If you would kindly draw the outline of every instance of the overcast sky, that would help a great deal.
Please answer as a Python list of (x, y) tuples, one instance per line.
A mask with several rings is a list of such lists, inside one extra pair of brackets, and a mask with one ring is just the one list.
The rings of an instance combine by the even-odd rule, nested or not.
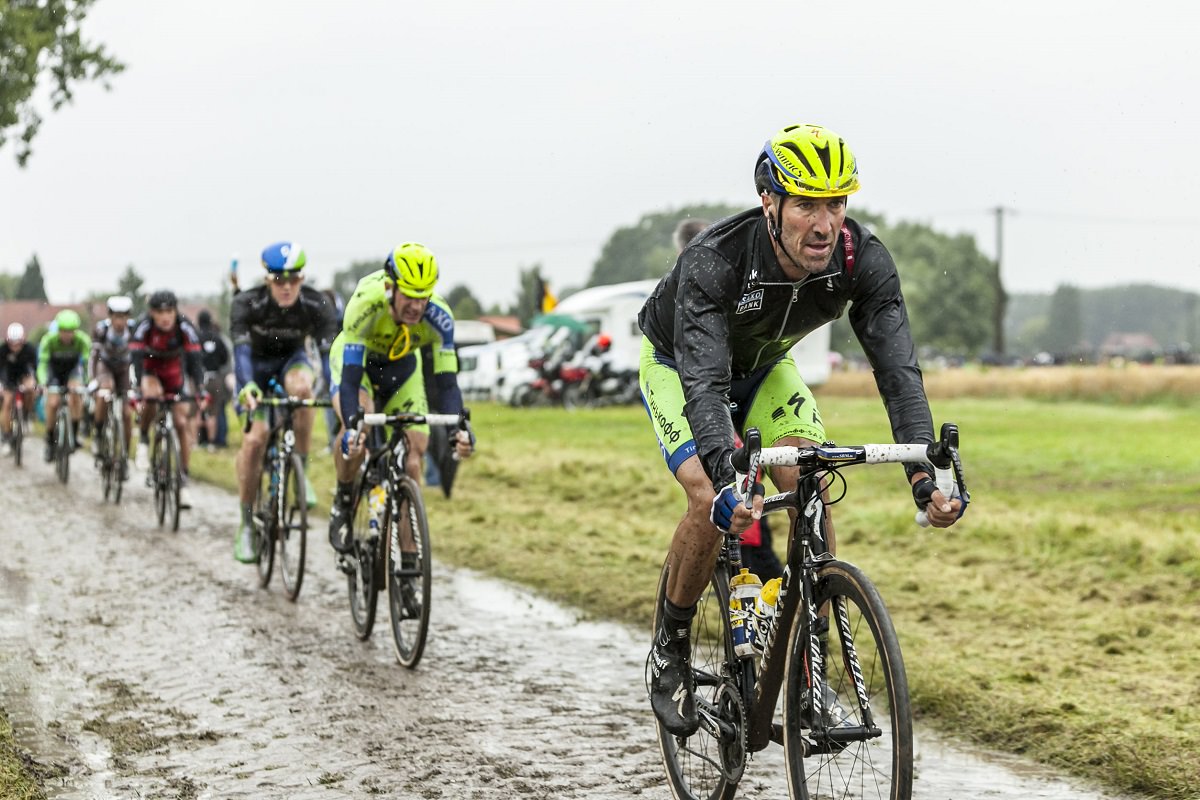
[(486, 304), (515, 299), (518, 269), (539, 262), (555, 288), (582, 285), (611, 232), (649, 213), (707, 201), (753, 206), (752, 165), (764, 139), (788, 123), (813, 121), (838, 131), (858, 155), (863, 189), (850, 203), (898, 219), (927, 222), (943, 232), (972, 232), (984, 253), (995, 255), (994, 207), (1006, 206), (1003, 276), (1010, 291), (1050, 291), (1061, 282), (1096, 288), (1141, 280), (1200, 292), (1200, 54), (1195, 43), (1200, 7), (1185, 2), (770, 2), (550, 1), (309, 2), (305, 0), (97, 0), (84, 31), (129, 66), (109, 91), (80, 87), (74, 104), (46, 118), (27, 169), (16, 168), (10, 147), (0, 152), (0, 271), (19, 272), (32, 252), (39, 254), (51, 300), (62, 302), (114, 287), (120, 270), (132, 262), (152, 287), (214, 292), (238, 252), (244, 275), (257, 279), (259, 251), (285, 237), (303, 242), (318, 286), (353, 259), (381, 259), (401, 240), (422, 240), (440, 257), (444, 289), (466, 282)]

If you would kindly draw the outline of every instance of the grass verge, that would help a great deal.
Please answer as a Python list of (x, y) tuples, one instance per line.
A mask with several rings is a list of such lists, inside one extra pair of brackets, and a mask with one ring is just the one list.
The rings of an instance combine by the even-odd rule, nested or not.
[(10, 800), (44, 800), (45, 795), (41, 788), (41, 779), (35, 763), (26, 752), (18, 748), (15, 742), (11, 726), (3, 709), (0, 709), (0, 797)]

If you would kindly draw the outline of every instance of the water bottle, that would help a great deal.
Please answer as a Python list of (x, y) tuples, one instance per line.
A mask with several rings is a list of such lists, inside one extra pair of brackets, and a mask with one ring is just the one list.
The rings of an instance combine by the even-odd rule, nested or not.
[[(277, 495), (279, 480), (279, 472), (271, 468), (270, 473), (269, 495), (273, 497)], [(268, 454), (268, 461), (274, 464), (276, 457), (276, 448), (270, 447)]]
[(755, 629), (752, 613), (762, 588), (761, 580), (746, 568), (742, 568), (739, 573), (730, 579), (730, 594), (729, 611), (734, 653), (740, 657), (751, 657), (754, 653)]
[(766, 640), (770, 628), (774, 623), (774, 618), (778, 596), (781, 585), (781, 578), (770, 579), (762, 588), (756, 599), (752, 614), (756, 635), (752, 642), (754, 648), (760, 652), (765, 648)]
[(372, 538), (377, 537), (381, 526), (380, 522), (383, 516), (386, 499), (386, 494), (382, 486), (376, 485), (371, 488), (368, 495), (369, 519), (369, 533)]

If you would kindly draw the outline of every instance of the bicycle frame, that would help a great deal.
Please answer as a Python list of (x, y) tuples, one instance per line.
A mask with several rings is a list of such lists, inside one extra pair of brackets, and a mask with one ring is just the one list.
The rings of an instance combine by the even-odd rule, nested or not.
[[(772, 720), (787, 668), (787, 645), (802, 608), (806, 611), (803, 624), (808, 632), (807, 652), (811, 671), (821, 676), (825, 670), (818, 632), (821, 613), (814, 600), (816, 572), (834, 560), (827, 547), (825, 504), (821, 496), (824, 479), (846, 465), (869, 463), (935, 462), (941, 484), (951, 484), (956, 478), (964, 498), (969, 499), (957, 453), (957, 429), (949, 424), (943, 426), (942, 441), (934, 445), (866, 445), (850, 447), (823, 446), (810, 448), (780, 447), (757, 450), (758, 431), (747, 431), (746, 462), (749, 474), (757, 474), (758, 464), (801, 467), (796, 489), (764, 498), (763, 514), (787, 509), (796, 512), (789, 531), (788, 553), (774, 615), (768, 621), (761, 655), (756, 656), (757, 673), (750, 676), (753, 692), (747, 692), (747, 749), (752, 752), (764, 749), (771, 741), (782, 744), (782, 731)], [(867, 691), (844, 608), (833, 608), (833, 623), (838, 625), (842, 641), (851, 644), (845, 654), (864, 725), (811, 731), (820, 753), (840, 742), (860, 741), (882, 735), (871, 714)], [(723, 552), (731, 576), (741, 567), (739, 534), (727, 534)], [(810, 698), (819, 721), (823, 699), (814, 692)]]

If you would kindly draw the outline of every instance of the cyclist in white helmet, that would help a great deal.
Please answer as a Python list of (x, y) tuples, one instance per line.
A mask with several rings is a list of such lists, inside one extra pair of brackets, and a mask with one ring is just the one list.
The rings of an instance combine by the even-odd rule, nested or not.
[(32, 392), (36, 386), (37, 353), (35, 348), (27, 341), (24, 326), (14, 321), (7, 329), (3, 358), (0, 362), (0, 435), (2, 439), (0, 446), (6, 455), (9, 451), (12, 428), (12, 412), (15, 394), (19, 391), (26, 393), (26, 408), (32, 407)]
[[(92, 336), (92, 346), (89, 369), (94, 386), (120, 396), (126, 396), (130, 389), (130, 371), (131, 359), (129, 347), (132, 332), (129, 324), (133, 305), (132, 300), (128, 296), (119, 295), (108, 298), (106, 305), (109, 316), (96, 323)], [(97, 394), (94, 405), (94, 422), (93, 453), (97, 450), (107, 418), (108, 399)], [(132, 430), (132, 405), (126, 404), (124, 417), (125, 449), (129, 452)]]

